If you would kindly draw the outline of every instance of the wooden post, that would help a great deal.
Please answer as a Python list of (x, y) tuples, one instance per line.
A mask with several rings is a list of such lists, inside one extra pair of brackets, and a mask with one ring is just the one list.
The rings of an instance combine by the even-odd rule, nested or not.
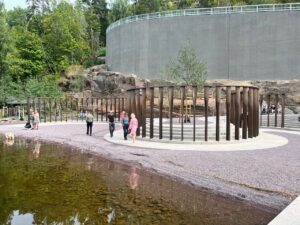
[(220, 141), (220, 88), (218, 85), (216, 88), (216, 141)]
[(240, 122), (240, 87), (238, 86), (236, 86), (235, 106), (236, 105), (235, 111), (236, 109), (235, 114), (235, 140), (239, 140), (240, 136), (239, 138), (240, 132), (239, 134)]
[(192, 89), (193, 87), (193, 97), (192, 95), (193, 99), (193, 141), (196, 141), (196, 112), (197, 96), (197, 86), (193, 86)]
[(248, 138), (253, 138), (253, 87), (249, 87), (248, 96), (248, 124), (247, 128), (248, 126)]
[(174, 88), (175, 87), (171, 86), (169, 88), (169, 97), (168, 95), (169, 103), (169, 123), (170, 121), (169, 126), (169, 139), (172, 140), (173, 138), (173, 110), (174, 94)]
[[(30, 97), (27, 97), (27, 109), (28, 123), (30, 123), (30, 101), (31, 101)], [(4, 116), (4, 113), (3, 114)]]
[(230, 128), (231, 120), (230, 116), (231, 118), (231, 86), (227, 86), (226, 89), (226, 140), (229, 141), (231, 140), (231, 130)]
[(142, 128), (142, 137), (146, 137), (146, 111), (147, 113), (146, 108), (146, 88), (142, 88), (142, 99), (141, 108), (142, 124), (141, 122)]
[(185, 140), (184, 139), (184, 129), (183, 125), (184, 119), (184, 109), (185, 93), (185, 86), (181, 86), (181, 141)]
[(205, 129), (204, 127), (205, 138), (204, 136), (205, 141), (208, 141), (208, 101), (209, 87), (205, 86), (204, 89), (204, 105), (205, 111), (204, 109), (205, 113)]
[(136, 116), (139, 122), (139, 123), (137, 131), (137, 136), (140, 136), (140, 132), (141, 116), (141, 108), (140, 93), (140, 89), (136, 89), (135, 91), (136, 103)]
[(277, 121), (278, 117), (277, 119), (278, 115), (278, 104), (279, 96), (277, 93), (275, 96), (275, 127), (277, 127)]
[(50, 97), (49, 102), (49, 108), (50, 118), (50, 122), (52, 122), (52, 112), (51, 114), (52, 102)]
[(159, 87), (159, 139), (162, 139), (163, 137), (162, 116), (163, 112), (162, 114), (163, 108), (163, 87)]
[(150, 87), (150, 138), (152, 139), (154, 137), (153, 132), (154, 134), (153, 130), (153, 126), (154, 118), (153, 120), (154, 112), (154, 87)]
[(285, 115), (285, 94), (282, 94), (282, 106), (281, 121), (281, 128), (284, 128), (285, 126), (285, 117), (284, 119)]
[(44, 120), (45, 124), (47, 122), (46, 115), (47, 117), (46, 106), (46, 98), (43, 99), (44, 109)]
[(267, 97), (267, 106), (268, 104), (267, 109), (267, 127), (269, 127), (270, 123), (270, 94), (268, 94)]
[(242, 116), (243, 114), (242, 130), (242, 137), (243, 139), (247, 139), (247, 125), (248, 109), (248, 89), (247, 87), (243, 87), (243, 112)]

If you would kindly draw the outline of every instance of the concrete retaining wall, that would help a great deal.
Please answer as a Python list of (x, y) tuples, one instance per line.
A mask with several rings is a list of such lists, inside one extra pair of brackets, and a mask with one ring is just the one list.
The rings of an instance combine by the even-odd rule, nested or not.
[(189, 16), (184, 16), (137, 21), (115, 27), (107, 32), (107, 51), (106, 62), (110, 70), (126, 73), (133, 73), (145, 78), (155, 79), (160, 77), (162, 69), (169, 60), (176, 57), (179, 49), (189, 42), (196, 51), (199, 58), (207, 64), (209, 79), (257, 80), (265, 80), (282, 79), (287, 80), (300, 79), (300, 11), (285, 11), (283, 12), (267, 12), (236, 14)]

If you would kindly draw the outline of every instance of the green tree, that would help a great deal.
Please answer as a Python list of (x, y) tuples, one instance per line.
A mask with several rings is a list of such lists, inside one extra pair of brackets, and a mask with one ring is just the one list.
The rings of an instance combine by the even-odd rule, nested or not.
[(21, 7), (17, 7), (13, 9), (9, 11), (8, 10), (7, 17), (7, 22), (10, 27), (15, 27), (19, 26), (24, 27), (26, 26), (27, 17), (27, 13), (28, 13), (27, 9), (19, 8)]
[(204, 84), (207, 78), (207, 72), (205, 63), (203, 63), (197, 59), (196, 53), (194, 49), (189, 45), (187, 45), (179, 50), (178, 56), (176, 60), (171, 60), (166, 66), (164, 70), (163, 75), (168, 79), (169, 79), (182, 83), (189, 86), (192, 85), (196, 85), (199, 87), (203, 87)]
[(110, 12), (108, 14), (108, 21), (111, 23), (120, 19), (126, 17), (133, 15), (132, 8), (129, 0), (117, 0), (112, 3)]

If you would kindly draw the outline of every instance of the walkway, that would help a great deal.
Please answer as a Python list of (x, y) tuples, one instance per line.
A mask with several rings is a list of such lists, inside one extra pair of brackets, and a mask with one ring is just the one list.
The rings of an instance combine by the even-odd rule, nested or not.
[[(0, 133), (11, 131), (20, 136), (56, 142), (60, 144), (68, 144), (78, 148), (96, 153), (111, 159), (126, 161), (134, 161), (139, 163), (144, 167), (154, 172), (158, 172), (185, 182), (191, 184), (203, 187), (225, 195), (229, 194), (233, 196), (270, 207), (279, 211), (281, 210), (300, 194), (300, 149), (299, 144), (300, 132), (296, 132), (280, 130), (264, 130), (265, 133), (277, 135), (287, 139), (288, 143), (281, 146), (258, 150), (238, 151), (198, 151), (182, 150), (174, 151), (159, 149), (149, 149), (138, 146), (133, 147), (114, 144), (109, 142), (105, 141), (104, 137), (108, 130), (108, 124), (96, 123), (93, 128), (95, 134), (90, 137), (85, 134), (86, 128), (84, 123), (50, 123), (41, 125), (40, 130), (27, 130), (20, 125), (0, 125)], [(256, 145), (253, 141), (248, 145)]]

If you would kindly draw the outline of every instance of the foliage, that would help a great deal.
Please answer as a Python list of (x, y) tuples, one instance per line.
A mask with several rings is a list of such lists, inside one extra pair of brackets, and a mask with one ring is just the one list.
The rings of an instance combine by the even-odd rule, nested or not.
[(195, 50), (190, 46), (189, 45), (180, 49), (176, 60), (172, 60), (166, 65), (164, 73), (163, 73), (166, 78), (170, 79), (175, 81), (184, 83), (186, 85), (196, 85), (199, 87), (203, 87), (204, 84), (207, 78), (207, 76), (206, 65), (198, 60), (196, 54)]
[(80, 92), (84, 91), (85, 85), (86, 87), (84, 74), (80, 73), (81, 74), (76, 75), (74, 79), (71, 82), (71, 88), (75, 91)]
[(101, 47), (98, 52), (98, 56), (105, 56), (106, 54), (106, 48), (105, 47)]
[(111, 23), (120, 19), (126, 17), (133, 15), (132, 5), (131, 5), (129, 0), (117, 0), (112, 3), (110, 12), (108, 14), (108, 21)]

